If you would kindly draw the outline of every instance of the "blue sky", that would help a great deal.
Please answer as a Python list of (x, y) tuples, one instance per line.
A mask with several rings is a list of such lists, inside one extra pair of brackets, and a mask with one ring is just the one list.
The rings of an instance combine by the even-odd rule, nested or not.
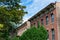
[(20, 0), (22, 1), (22, 5), (25, 5), (26, 7), (26, 11), (29, 13), (25, 15), (23, 19), (25, 21), (32, 17), (34, 15), (38, 12), (49, 4), (56, 1), (60, 1), (60, 0), (42, 0), (44, 1), (40, 0)]
[(60, 0), (57, 0), (57, 2), (60, 2)]

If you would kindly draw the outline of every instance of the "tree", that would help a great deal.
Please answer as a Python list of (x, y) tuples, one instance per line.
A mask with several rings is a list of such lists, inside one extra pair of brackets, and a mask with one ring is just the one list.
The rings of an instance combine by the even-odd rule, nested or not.
[(47, 30), (42, 26), (41, 26), (37, 28), (35, 27), (33, 27), (29, 29), (23, 33), (19, 40), (47, 40)]
[(11, 31), (12, 32), (14, 29), (15, 25), (13, 25), (13, 23), (18, 24), (22, 22), (23, 16), (28, 12), (26, 12), (23, 10), (27, 7), (23, 6), (22, 6), (18, 3), (20, 3), (20, 0), (0, 0), (0, 2), (4, 3), (2, 4), (4, 5), (0, 6), (0, 25), (1, 23), (0, 29), (0, 39), (3, 40), (1, 38), (6, 39), (4, 40), (8, 40), (8, 37)]

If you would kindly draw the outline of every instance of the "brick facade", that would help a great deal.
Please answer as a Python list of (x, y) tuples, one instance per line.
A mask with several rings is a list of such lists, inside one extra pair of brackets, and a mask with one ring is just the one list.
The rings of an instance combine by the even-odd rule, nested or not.
[(58, 40), (60, 40), (60, 2), (58, 2), (57, 4), (56, 2), (56, 7), (57, 19), (57, 23), (58, 35)]
[[(59, 10), (60, 10), (60, 3), (57, 2), (56, 3), (52, 3), (45, 7), (45, 8), (40, 11), (35, 15), (31, 17), (31, 18), (28, 20), (30, 22), (30, 24), (27, 24), (31, 26), (35, 25), (37, 27), (38, 22), (40, 22), (41, 25), (42, 25), (42, 21), (41, 20), (43, 19), (43, 24), (44, 26), (47, 30), (49, 35), (49, 40), (52, 40), (52, 29), (54, 29), (54, 34), (55, 36), (54, 36), (54, 40), (60, 40), (59, 36), (60, 37), (60, 11)], [(27, 25), (26, 23), (24, 25), (22, 25), (23, 27), (20, 26), (21, 28), (19, 28), (19, 32), (24, 31), (22, 29), (25, 29), (23, 27), (26, 27)], [(54, 16), (54, 22), (53, 23), (51, 17), (52, 12)], [(48, 24), (46, 24), (46, 18), (48, 16)], [(26, 25), (25, 25), (26, 24)]]
[(17, 36), (21, 36), (25, 30), (26, 31), (29, 27), (30, 29), (30, 23), (31, 22), (27, 21), (26, 22), (21, 25), (21, 26), (17, 28)]

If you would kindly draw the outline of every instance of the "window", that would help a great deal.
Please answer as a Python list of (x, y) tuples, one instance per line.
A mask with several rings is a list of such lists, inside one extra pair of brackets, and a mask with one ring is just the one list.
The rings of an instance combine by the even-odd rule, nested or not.
[(37, 21), (37, 26), (39, 29), (40, 25), (40, 21)]
[(52, 40), (55, 40), (55, 33), (54, 29), (50, 30), (52, 31)]
[(36, 23), (34, 23), (33, 26), (36, 26)]
[(34, 27), (36, 25), (34, 22)]
[(41, 21), (42, 26), (44, 23), (42, 18)]
[(46, 26), (48, 23), (48, 16), (46, 16)]
[(49, 40), (49, 33), (47, 29), (47, 31), (48, 35), (47, 40)]
[(54, 22), (54, 16), (52, 12), (51, 17), (51, 21)]

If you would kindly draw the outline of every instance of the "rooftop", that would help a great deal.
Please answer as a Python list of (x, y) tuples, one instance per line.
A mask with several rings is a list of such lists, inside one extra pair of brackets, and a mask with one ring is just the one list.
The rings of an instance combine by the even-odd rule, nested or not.
[(36, 14), (29, 19), (27, 20), (30, 21), (43, 13), (44, 13), (50, 10), (50, 8), (54, 8), (55, 3), (50, 3), (50, 4), (41, 10)]

